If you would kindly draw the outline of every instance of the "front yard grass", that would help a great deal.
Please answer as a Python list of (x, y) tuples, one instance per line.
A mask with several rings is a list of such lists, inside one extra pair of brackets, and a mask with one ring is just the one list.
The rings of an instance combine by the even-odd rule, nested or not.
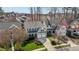
[(0, 51), (7, 51), (3, 48), (0, 48)]
[(25, 51), (32, 51), (32, 50), (44, 47), (42, 44), (39, 44), (39, 45), (35, 43), (35, 40), (32, 40), (29, 42), (24, 46), (21, 48)]
[(41, 51), (47, 51), (46, 47), (44, 50)]
[(51, 41), (54, 41), (56, 39), (52, 36), (48, 36), (47, 38)]
[(52, 36), (49, 36), (47, 37), (51, 42), (56, 40), (55, 39), (53, 36)]

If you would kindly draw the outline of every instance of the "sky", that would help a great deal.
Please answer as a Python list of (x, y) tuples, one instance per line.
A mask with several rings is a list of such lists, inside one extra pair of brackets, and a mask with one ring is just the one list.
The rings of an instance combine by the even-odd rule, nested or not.
[(19, 13), (29, 13), (29, 11), (30, 13), (29, 8), (25, 7), (3, 7), (1, 8), (5, 11), (3, 12), (12, 12), (13, 11)]
[[(11, 11), (18, 13), (30, 13), (30, 7), (3, 7), (1, 8), (5, 11), (3, 12), (13, 12)], [(42, 13), (46, 14), (47, 13), (48, 13), (50, 9), (46, 7), (43, 7), (42, 9)], [(60, 11), (62, 10), (60, 9), (59, 9)]]

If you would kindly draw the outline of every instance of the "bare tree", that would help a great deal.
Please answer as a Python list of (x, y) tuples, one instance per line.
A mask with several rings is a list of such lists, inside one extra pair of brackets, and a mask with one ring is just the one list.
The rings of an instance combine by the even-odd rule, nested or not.
[(62, 9), (63, 13), (64, 11), (64, 17), (66, 13), (65, 8), (64, 6)]
[(33, 20), (33, 9), (34, 8), (30, 7), (30, 11), (31, 15), (29, 16), (31, 16), (31, 20)]
[(3, 10), (2, 7), (0, 7), (0, 11), (2, 14)]
[(57, 11), (57, 7), (52, 8), (54, 9), (54, 18), (55, 18)]
[[(12, 38), (14, 42), (13, 45), (15, 42), (15, 49), (20, 50), (21, 49), (21, 45), (26, 38), (27, 40), (27, 37), (26, 32), (21, 29), (13, 29), (9, 30), (4, 30), (0, 32), (0, 36), (1, 35), (0, 38), (0, 47), (5, 48), (7, 50), (9, 50), (11, 45), (11, 41), (10, 43), (11, 37), (10, 38), (12, 32), (13, 35), (13, 38)], [(1, 34), (1, 33), (2, 33), (3, 34)]]
[(1, 31), (0, 33), (3, 33), (1, 35), (0, 42), (0, 46), (5, 49), (8, 50), (10, 46), (10, 42), (9, 38), (10, 40), (8, 33), (9, 35), (9, 31), (5, 30), (6, 31)]
[(77, 16), (78, 8), (77, 7), (73, 7), (72, 9), (74, 13), (74, 17), (76, 20)]
[(37, 16), (38, 22), (40, 19), (41, 14), (40, 16), (41, 13), (41, 8), (39, 7), (37, 7)]
[(15, 49), (17, 50), (21, 50), (21, 45), (26, 38), (27, 40), (27, 37), (25, 36), (27, 36), (25, 31), (21, 29), (12, 29), (11, 31), (13, 35), (13, 39), (15, 43)]
[(63, 7), (64, 15), (64, 16), (67, 20), (68, 11), (68, 7)]
[[(72, 17), (73, 15), (73, 11), (74, 13), (73, 7), (63, 7), (62, 10), (64, 11), (64, 15), (65, 19), (68, 19), (68, 15), (71, 14)], [(71, 12), (70, 13), (70, 11), (71, 11)]]
[(33, 22), (35, 19), (35, 7), (30, 7), (31, 18)]
[(54, 20), (57, 12), (57, 7), (50, 7), (51, 14), (52, 12), (54, 16)]
[(32, 20), (35, 21), (33, 20), (37, 21), (38, 20), (39, 22), (40, 18), (41, 8), (39, 7), (30, 7), (30, 11)]

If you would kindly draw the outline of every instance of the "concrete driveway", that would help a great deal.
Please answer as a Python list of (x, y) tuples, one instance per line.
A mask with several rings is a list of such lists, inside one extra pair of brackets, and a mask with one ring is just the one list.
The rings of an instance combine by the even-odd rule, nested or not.
[(55, 51), (56, 50), (52, 45), (49, 39), (47, 37), (46, 40), (44, 43), (41, 43), (46, 47), (48, 51)]

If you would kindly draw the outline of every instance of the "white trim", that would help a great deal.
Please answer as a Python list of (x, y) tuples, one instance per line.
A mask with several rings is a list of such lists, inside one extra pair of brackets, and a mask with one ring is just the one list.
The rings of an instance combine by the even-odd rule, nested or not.
[(13, 24), (8, 28), (10, 29), (14, 28), (21, 29), (19, 27), (14, 24)]

